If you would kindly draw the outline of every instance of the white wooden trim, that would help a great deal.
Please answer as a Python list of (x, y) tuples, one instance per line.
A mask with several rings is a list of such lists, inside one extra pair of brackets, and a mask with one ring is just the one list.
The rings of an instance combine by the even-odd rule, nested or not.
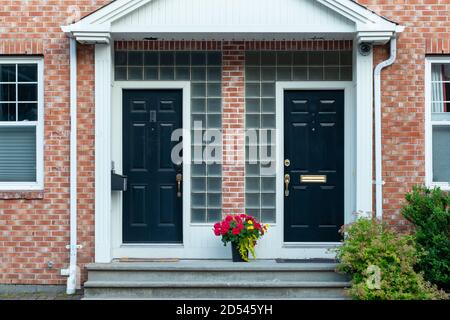
[[(344, 224), (353, 221), (352, 214), (354, 210), (355, 192), (353, 174), (352, 170), (355, 156), (355, 147), (352, 139), (355, 125), (354, 108), (354, 104), (353, 81), (287, 81), (285, 82), (276, 82), (276, 113), (277, 115), (276, 128), (277, 133), (276, 138), (276, 186), (277, 190), (276, 197), (276, 219), (277, 223), (276, 232), (272, 226), (271, 231), (271, 237), (275, 234), (275, 239), (272, 238), (280, 247), (276, 250), (287, 251), (281, 254), (294, 256), (298, 255), (292, 250), (310, 248), (316, 248), (315, 254), (325, 255), (326, 248), (338, 246), (340, 242), (295, 242), (297, 243), (284, 242), (284, 187), (283, 183), (284, 167), (284, 90), (344, 90), (344, 208), (345, 212), (344, 217)], [(324, 251), (320, 251), (321, 247)]]
[(356, 182), (355, 186), (356, 190), (356, 210), (362, 212), (363, 215), (370, 215), (373, 211), (373, 198), (372, 194), (373, 180), (373, 55), (372, 51), (366, 57), (359, 54), (357, 48), (357, 42), (355, 39), (354, 60), (354, 81), (355, 85), (356, 125), (355, 137), (356, 151), (356, 173), (355, 171)]
[(0, 191), (27, 191), (44, 190), (44, 111), (44, 89), (45, 85), (44, 72), (44, 58), (28, 57), (0, 57), (0, 64), (16, 64), (33, 63), (37, 64), (38, 69), (37, 71), (38, 101), (37, 100), (38, 108), (38, 116), (37, 121), (21, 122), (0, 122), (0, 126), (6, 127), (7, 126), (15, 127), (26, 126), (31, 126), (36, 127), (36, 182), (0, 182)]
[(131, 257), (140, 258), (147, 258), (192, 257), (190, 249), (191, 245), (189, 236), (196, 231), (191, 230), (190, 215), (190, 209), (191, 173), (190, 167), (191, 163), (191, 143), (190, 130), (191, 126), (190, 117), (190, 106), (191, 98), (189, 81), (115, 81), (113, 87), (112, 122), (114, 129), (112, 133), (112, 160), (114, 161), (116, 172), (123, 173), (122, 153), (122, 94), (124, 89), (181, 89), (183, 93), (182, 109), (183, 129), (183, 173), (184, 177), (183, 182), (183, 240), (183, 244), (124, 244), (122, 240), (122, 219), (123, 215), (122, 208), (122, 192), (113, 192), (112, 197), (112, 252), (113, 258)]
[(425, 183), (427, 187), (439, 187), (443, 190), (450, 191), (450, 184), (448, 185), (438, 182), (433, 182), (433, 170), (432, 131), (432, 127), (433, 123), (436, 124), (450, 125), (450, 121), (432, 121), (431, 117), (432, 109), (431, 103), (432, 99), (431, 88), (431, 67), (433, 63), (450, 63), (450, 58), (447, 56), (433, 56), (431, 57), (426, 57), (425, 64), (425, 73), (424, 77), (425, 81)]
[(107, 263), (111, 261), (111, 176), (110, 172), (111, 168), (111, 101), (112, 61), (112, 46), (108, 44), (97, 44), (95, 47), (95, 262), (102, 262)]

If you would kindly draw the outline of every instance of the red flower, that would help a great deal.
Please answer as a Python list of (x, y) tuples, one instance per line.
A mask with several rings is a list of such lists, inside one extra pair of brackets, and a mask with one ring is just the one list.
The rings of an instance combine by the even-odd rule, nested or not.
[(244, 229), (244, 224), (242, 223), (238, 223), (237, 226), (238, 229), (240, 230)]
[(256, 229), (261, 230), (261, 225), (258, 223), (256, 221), (254, 225)]
[(221, 229), (214, 229), (214, 234), (217, 236), (221, 235)]
[(238, 228), (233, 228), (232, 231), (233, 235), (239, 235), (240, 233), (240, 229)]
[(233, 216), (229, 215), (227, 217), (226, 215), (225, 221), (230, 222), (233, 220)]

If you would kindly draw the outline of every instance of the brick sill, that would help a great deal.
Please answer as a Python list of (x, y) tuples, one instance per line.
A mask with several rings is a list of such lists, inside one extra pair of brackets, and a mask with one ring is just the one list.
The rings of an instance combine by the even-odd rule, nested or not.
[(3, 200), (10, 200), (19, 199), (30, 200), (43, 199), (44, 197), (44, 190), (22, 191), (18, 190), (20, 191), (0, 191), (0, 199)]

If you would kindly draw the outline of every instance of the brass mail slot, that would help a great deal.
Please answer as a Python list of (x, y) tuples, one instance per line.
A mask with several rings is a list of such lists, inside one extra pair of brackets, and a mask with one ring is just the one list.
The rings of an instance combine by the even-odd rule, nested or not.
[(300, 182), (303, 183), (326, 183), (327, 181), (327, 176), (325, 175), (301, 175), (300, 178)]

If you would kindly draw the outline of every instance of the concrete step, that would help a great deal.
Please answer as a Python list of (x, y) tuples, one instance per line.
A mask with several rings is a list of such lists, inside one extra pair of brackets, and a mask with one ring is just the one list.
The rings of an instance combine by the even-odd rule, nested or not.
[(273, 282), (269, 281), (256, 283), (251, 281), (238, 283), (220, 282), (132, 282), (125, 281), (117, 282), (100, 282), (89, 281), (85, 283), (85, 299), (201, 299), (346, 299), (345, 288), (350, 284), (347, 282), (315, 282), (311, 281), (303, 282)]

